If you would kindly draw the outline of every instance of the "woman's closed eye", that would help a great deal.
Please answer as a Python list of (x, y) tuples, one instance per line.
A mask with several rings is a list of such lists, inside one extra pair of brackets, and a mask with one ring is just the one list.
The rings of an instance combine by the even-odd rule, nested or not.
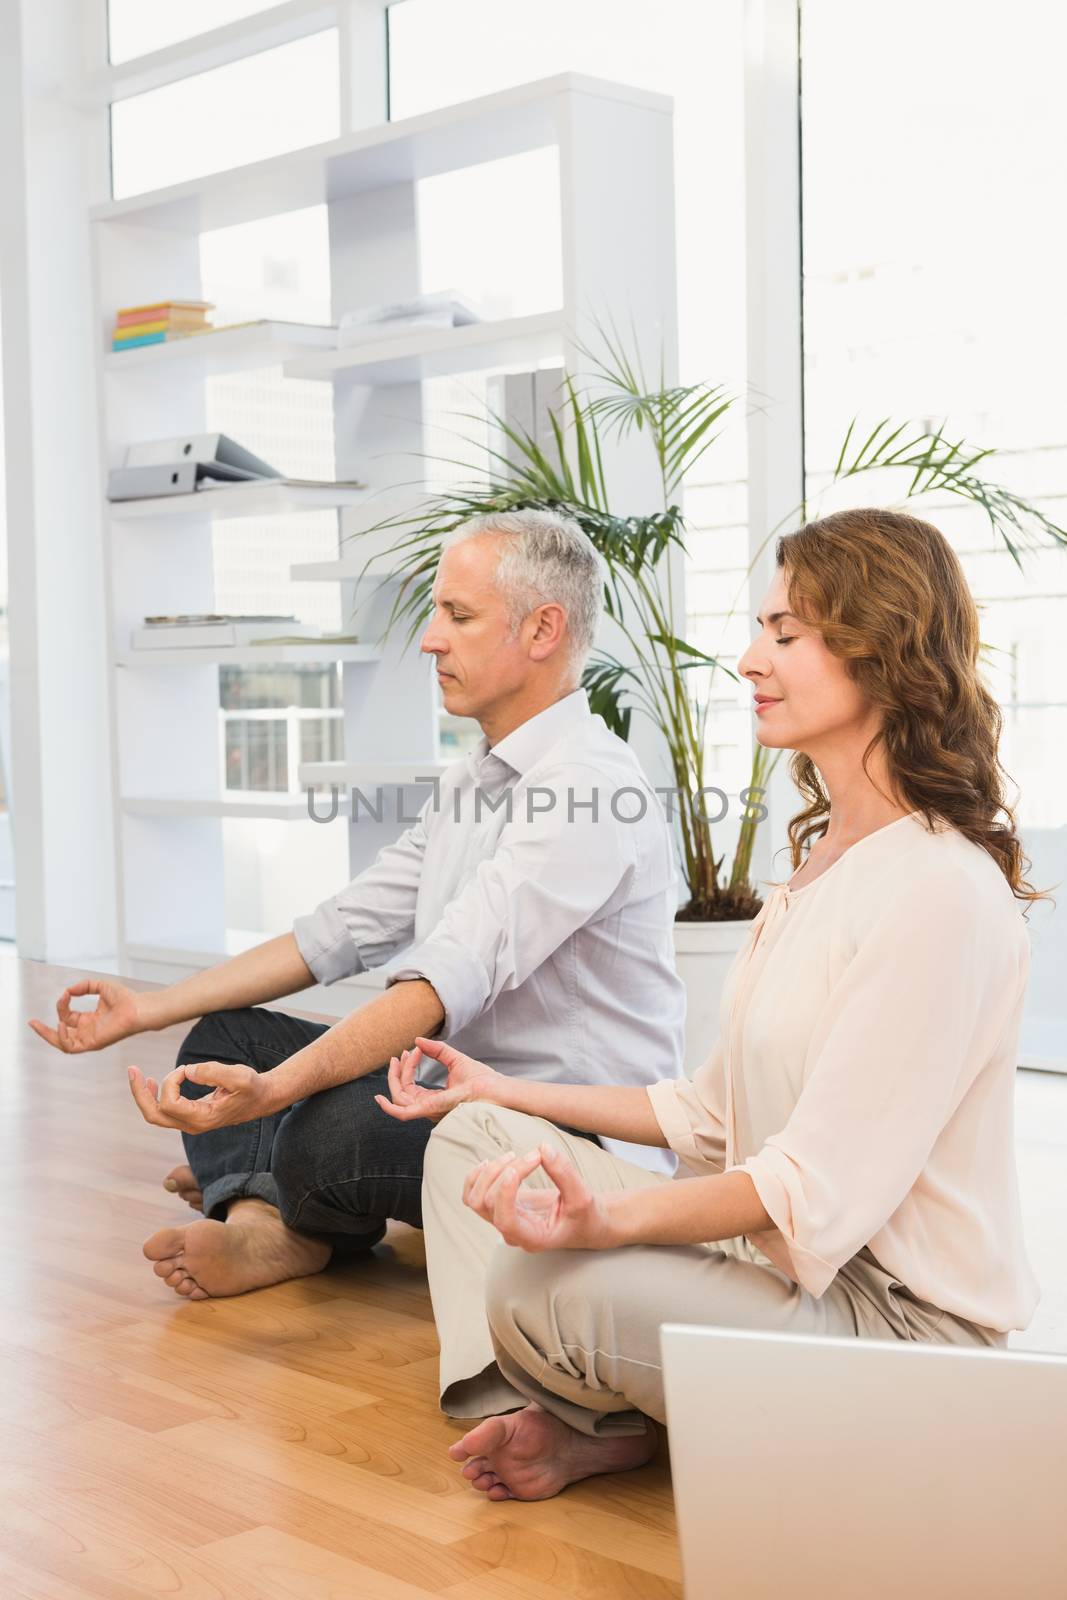
[(775, 642), (779, 645), (785, 645), (793, 641), (798, 636), (780, 636)]

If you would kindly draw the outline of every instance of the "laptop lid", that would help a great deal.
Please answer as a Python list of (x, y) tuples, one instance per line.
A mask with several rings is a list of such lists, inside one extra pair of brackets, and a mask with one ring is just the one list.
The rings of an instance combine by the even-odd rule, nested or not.
[(1054, 1600), (1067, 1597), (1067, 1357), (906, 1342), (832, 1338), (665, 1325), (662, 1340), (671, 1459), (687, 1600), (770, 1600)]

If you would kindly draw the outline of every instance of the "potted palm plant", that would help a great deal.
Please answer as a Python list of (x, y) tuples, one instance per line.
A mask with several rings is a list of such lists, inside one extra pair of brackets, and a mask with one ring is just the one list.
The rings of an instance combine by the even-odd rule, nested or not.
[[(689, 990), (691, 1066), (713, 1036), (721, 978), (762, 902), (751, 880), (752, 844), (764, 813), (760, 800), (777, 759), (756, 743), (731, 861), (717, 844), (719, 824), (704, 811), (706, 738), (716, 675), (736, 673), (685, 637), (685, 618), (677, 616), (671, 561), (686, 558), (686, 523), (681, 503), (684, 482), (730, 421), (736, 398), (719, 384), (650, 385), (615, 338), (602, 332), (605, 354), (582, 351), (591, 366), (587, 384), (563, 378), (558, 408), (549, 413), (549, 446), (495, 415), (496, 443), (484, 447), (484, 465), (472, 483), (421, 499), (418, 512), (390, 517), (355, 538), (375, 536), (374, 567), (380, 571), (383, 534), (396, 593), (387, 629), (406, 628), (412, 639), (429, 616), (434, 575), (445, 536), (470, 517), (531, 506), (564, 513), (582, 527), (605, 561), (605, 606), (627, 642), (627, 660), (602, 648), (593, 655), (582, 677), (592, 708), (625, 740), (635, 715), (649, 719), (663, 740), (675, 789), (674, 815), (685, 894), (675, 929), (679, 968)], [(1020, 567), (1022, 552), (1051, 540), (1067, 544), (1067, 534), (1039, 510), (976, 470), (994, 453), (951, 440), (944, 428), (886, 421), (861, 437), (853, 421), (846, 434), (830, 481), (835, 484), (875, 473), (901, 479), (899, 501), (937, 494), (964, 499), (981, 509)], [(652, 513), (631, 516), (612, 504), (603, 462), (621, 440), (654, 453), (662, 504)], [(790, 524), (804, 520), (806, 507), (798, 506)]]

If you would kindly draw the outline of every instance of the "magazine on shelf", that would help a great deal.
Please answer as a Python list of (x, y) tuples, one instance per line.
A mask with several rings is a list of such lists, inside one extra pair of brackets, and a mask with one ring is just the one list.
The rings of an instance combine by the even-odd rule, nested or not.
[(421, 330), (450, 328), (478, 323), (485, 320), (472, 302), (454, 291), (444, 291), (414, 297), (407, 301), (387, 303), (350, 310), (341, 316), (337, 332), (338, 349), (398, 337)]

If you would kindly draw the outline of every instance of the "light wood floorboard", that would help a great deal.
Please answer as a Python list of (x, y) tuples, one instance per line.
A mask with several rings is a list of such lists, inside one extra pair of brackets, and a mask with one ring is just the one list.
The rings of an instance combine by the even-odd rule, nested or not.
[[(3, 1107), (0, 1141), (0, 1600), (422, 1600), (429, 1595), (454, 1600), (666, 1600), (681, 1594), (666, 1457), (638, 1473), (579, 1485), (551, 1503), (493, 1505), (466, 1487), (444, 1453), (457, 1431), (436, 1406), (436, 1343), (419, 1234), (397, 1224), (367, 1262), (234, 1300), (182, 1303), (156, 1279), (139, 1251), (144, 1236), (189, 1213), (159, 1186), (163, 1173), (182, 1157), (178, 1136), (144, 1126), (129, 1097), (124, 1069), (132, 1061), (158, 1076), (171, 1067), (183, 1029), (145, 1036), (95, 1056), (62, 1058), (27, 1030), (26, 1017), (49, 1014), (63, 985), (84, 974), (0, 955)], [(1067, 1077), (1019, 1073), (1017, 1099), (1020, 1169), (1028, 1242), (1045, 1295), (1031, 1328), (1011, 1340), (1015, 1347), (1067, 1351), (1067, 1278), (1061, 1239), (1067, 1199)]]
[(170, 1068), (184, 1028), (145, 1036), (96, 1055), (68, 1058), (48, 1049), (25, 1025), (29, 1015), (51, 1016), (60, 989), (85, 973), (0, 956), (4, 1104), (0, 1135), (0, 1596), (5, 1600), (424, 1600), (428, 1595), (451, 1600), (665, 1600), (682, 1594), (666, 1458), (632, 1475), (577, 1486), (553, 1503), (494, 1505), (470, 1490), (444, 1453), (459, 1431), (436, 1406), (436, 1342), (419, 1233), (396, 1224), (370, 1260), (235, 1300), (182, 1303), (154, 1277), (139, 1248), (148, 1233), (190, 1215), (160, 1180), (183, 1155), (178, 1135), (145, 1127), (129, 1097), (124, 1068), (132, 1061), (157, 1077)]

